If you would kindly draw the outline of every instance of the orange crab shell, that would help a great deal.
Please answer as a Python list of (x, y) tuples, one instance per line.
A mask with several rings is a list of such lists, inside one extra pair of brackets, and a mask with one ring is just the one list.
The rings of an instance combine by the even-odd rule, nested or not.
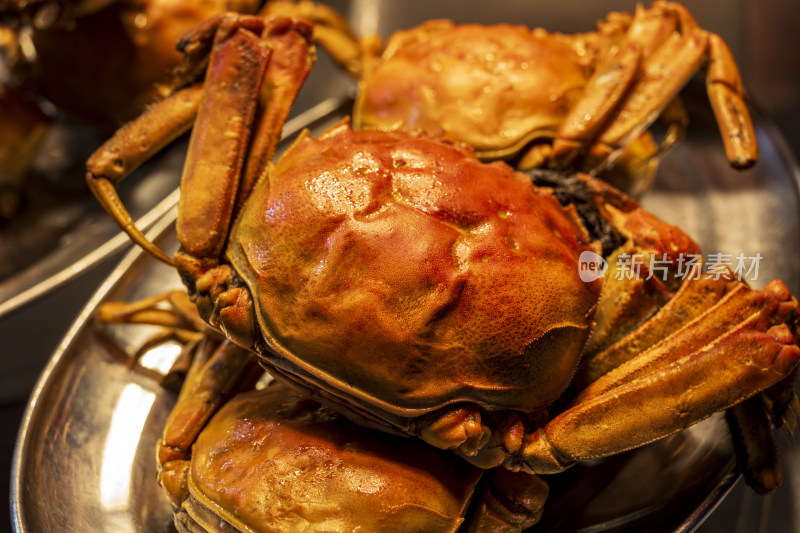
[(579, 280), (578, 256), (585, 250), (596, 250), (573, 208), (563, 209), (548, 189), (535, 189), (528, 178), (504, 164), (479, 164), (469, 148), (402, 134), (352, 131), (344, 122), (316, 139), (303, 134), (252, 193), (233, 228), (228, 258), (254, 294), (258, 320), (270, 349), (324, 383), (336, 383), (356, 398), (401, 416), (415, 416), (458, 401), (470, 401), (494, 410), (519, 409), (531, 412), (557, 398), (572, 376), (588, 332), (601, 284)]
[(311, 402), (301, 403), (285, 387), (272, 387), (239, 395), (224, 405), (200, 435), (194, 446), (188, 481), (192, 497), (184, 506), (193, 518), (202, 520), (207, 509), (213, 514), (209, 523), (217, 524), (221, 518), (247, 531), (267, 532), (295, 530), (302, 524), (302, 531), (454, 531), (461, 522), (482, 471), (465, 463), (452, 455), (414, 440), (391, 437), (353, 424)]
[[(491, 159), (504, 157), (519, 151), (536, 136), (554, 136), (566, 115), (583, 90), (590, 71), (575, 52), (574, 45), (557, 35), (519, 25), (501, 24), (487, 27), (475, 24), (455, 25), (449, 20), (433, 20), (413, 29), (394, 33), (380, 58), (366, 68), (360, 86), (354, 121), (358, 128), (422, 131), (435, 136), (463, 141), (474, 147), (479, 157)], [(592, 55), (587, 53), (585, 59), (587, 65)]]

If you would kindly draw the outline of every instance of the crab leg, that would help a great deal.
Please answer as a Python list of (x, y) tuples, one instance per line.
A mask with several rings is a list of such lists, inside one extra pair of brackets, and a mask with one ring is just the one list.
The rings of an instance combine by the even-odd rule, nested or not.
[[(135, 351), (129, 360), (129, 367), (134, 368), (144, 355), (154, 348), (160, 346), (169, 341), (175, 341), (183, 345), (183, 349), (166, 374), (160, 377), (159, 381), (162, 386), (178, 390), (190, 366), (195, 344), (204, 336), (221, 340), (219, 333), (203, 322), (186, 292), (181, 290), (174, 290), (134, 302), (121, 302), (111, 301), (102, 303), (92, 315), (99, 324), (140, 324), (160, 326), (166, 329), (162, 332), (151, 337)], [(117, 348), (112, 343), (112, 349)]]
[[(191, 331), (211, 331), (199, 316), (187, 293), (183, 290), (173, 290), (134, 302), (103, 302), (94, 313), (94, 318), (103, 323), (146, 324)], [(166, 308), (159, 307), (163, 302), (167, 304)]]
[(299, 1), (274, 0), (267, 3), (260, 14), (266, 18), (281, 16), (296, 20), (304, 20), (310, 23), (312, 30), (311, 38), (313, 42), (322, 46), (331, 56), (334, 60), (354, 77), (359, 77), (362, 71), (362, 51), (360, 42), (354, 34), (348, 24), (337, 11), (323, 4), (305, 0)]
[(709, 38), (709, 51), (710, 63), (707, 76), (707, 92), (723, 137), (727, 158), (735, 168), (749, 168), (759, 158), (754, 128), (743, 98), (744, 91), (738, 69), (729, 49), (723, 40), (717, 35), (711, 34)]
[[(610, 268), (606, 277), (595, 317), (596, 324), (587, 342), (584, 353), (595, 354), (609, 347), (626, 333), (633, 331), (649, 316), (654, 313), (667, 302), (678, 287), (680, 281), (673, 275), (682, 258), (699, 255), (699, 247), (692, 239), (677, 227), (666, 223), (644, 210), (631, 198), (602, 181), (579, 173), (578, 178), (593, 197), (598, 213), (618, 234), (629, 241), (613, 252), (608, 259)], [(623, 255), (629, 260), (628, 273), (623, 271)], [(638, 265), (633, 264), (638, 256)], [(664, 270), (659, 274), (656, 269)]]
[(628, 43), (609, 55), (598, 68), (588, 81), (584, 89), (584, 96), (575, 103), (560, 126), (553, 143), (551, 157), (562, 167), (570, 164), (577, 155), (584, 142), (596, 135), (634, 81), (641, 57), (640, 49), (636, 43)]
[[(718, 279), (689, 278), (670, 302), (641, 327), (604, 352), (582, 364), (573, 382), (574, 388), (578, 390), (592, 382), (573, 402), (579, 403), (629, 381), (662, 365), (677, 348), (690, 349), (712, 341), (718, 333), (751, 315), (771, 306), (765, 293), (770, 293), (775, 302), (788, 295), (784, 286), (776, 281), (766, 287), (764, 294), (751, 291), (743, 283), (731, 281), (732, 277)], [(730, 427), (740, 467), (748, 484), (761, 495), (771, 492), (780, 484), (780, 467), (771, 432), (771, 425), (764, 407), (764, 401), (785, 390), (784, 383), (794, 383), (797, 367), (788, 376), (762, 393), (728, 409), (726, 419)], [(794, 312), (794, 301), (785, 300), (778, 307), (777, 322), (786, 322)], [(714, 323), (717, 328), (703, 333), (698, 331), (700, 322)], [(677, 331), (676, 335), (667, 338), (657, 343), (659, 333), (663, 337)], [(777, 404), (785, 405), (786, 400), (778, 400)], [(782, 421), (779, 415), (776, 426)]]
[[(575, 462), (615, 454), (653, 441), (683, 429), (718, 411), (728, 408), (780, 381), (793, 371), (800, 357), (800, 349), (795, 344), (794, 333), (787, 324), (796, 313), (797, 303), (783, 284), (777, 280), (760, 292), (747, 294), (749, 315), (734, 304), (719, 304), (686, 327), (641, 355), (642, 363), (632, 360), (600, 380), (582, 395), (573, 406), (550, 421), (544, 428), (525, 436), (519, 455), (506, 460), (506, 466), (538, 473), (553, 473), (563, 470)], [(714, 317), (730, 308), (733, 315), (745, 318), (720, 330)], [(724, 376), (710, 381), (709, 375)]]
[(254, 353), (240, 348), (229, 341), (215, 342), (205, 338), (198, 346), (191, 366), (175, 406), (169, 415), (162, 438), (157, 447), (158, 463), (161, 467), (160, 478), (169, 496), (180, 504), (185, 495), (185, 472), (191, 445), (210, 418), (226, 400), (238, 392), (252, 389), (262, 374)]
[(151, 243), (135, 225), (135, 223), (121, 202), (115, 187), (120, 182), (136, 168), (190, 128), (194, 120), (202, 93), (202, 84), (195, 84), (179, 90), (152, 106), (136, 119), (120, 129), (93, 154), (87, 162), (87, 171), (86, 180), (90, 189), (98, 200), (131, 239), (153, 255), (168, 264), (172, 264), (170, 258)]
[(550, 488), (542, 478), (523, 473), (509, 471), (499, 467), (487, 473), (488, 482), (483, 484), (481, 492), (473, 497), (472, 512), (468, 515), (464, 524), (459, 530), (468, 533), (518, 531), (524, 530), (536, 524), (541, 518)]
[(758, 493), (763, 495), (768, 494), (775, 490), (782, 482), (782, 472), (779, 458), (773, 437), (772, 429), (765, 411), (763, 395), (757, 395), (731, 408), (726, 411), (726, 420), (731, 431), (734, 448), (741, 471), (748, 485)]
[[(274, 153), (282, 129), (293, 103), (313, 64), (313, 54), (308, 42), (311, 37), (312, 27), (302, 22), (295, 22), (279, 14), (285, 11), (270, 3), (259, 17), (236, 16), (237, 26), (255, 35), (269, 45), (269, 58), (260, 83), (260, 93), (255, 113), (253, 140), (248, 149), (249, 155), (238, 188), (236, 207), (240, 206), (257, 180), (264, 175)], [(215, 38), (220, 40), (220, 29), (231, 24), (232, 15), (219, 15), (206, 21), (184, 35), (179, 45), (186, 57), (185, 69), (192, 72), (206, 68)]]
[(721, 332), (731, 330), (755, 316), (768, 321), (768, 326), (756, 325), (759, 329), (765, 329), (786, 322), (796, 307), (796, 302), (792, 301), (788, 290), (782, 282), (776, 281), (770, 284), (762, 291), (752, 291), (744, 283), (740, 283), (716, 304), (680, 329), (675, 334), (670, 335), (638, 355), (610, 371), (592, 383), (575, 399), (574, 403), (582, 403), (629, 382), (639, 378), (671, 361), (675, 353), (679, 351), (687, 353), (712, 343)]
[[(753, 127), (744, 102), (744, 91), (738, 70), (730, 52), (720, 37), (701, 29), (688, 11), (677, 3), (655, 2), (649, 10), (639, 7), (617, 52), (611, 52), (612, 59), (598, 69), (589, 81), (584, 95), (574, 106), (557, 135), (554, 144), (554, 159), (557, 165), (567, 165), (577, 154), (582, 144), (592, 143), (584, 167), (597, 168), (608, 164), (609, 157), (616, 157), (620, 149), (643, 133), (656, 119), (695, 73), (705, 65), (707, 69), (707, 89), (722, 135), (729, 161), (735, 168), (747, 168), (757, 161), (757, 148)], [(628, 64), (627, 68), (637, 67), (636, 79), (612, 75), (622, 71), (622, 63), (613, 61), (614, 55), (620, 55), (626, 47), (637, 47), (642, 58), (640, 63)], [(597, 99), (594, 93), (615, 98), (611, 100)]]
[(665, 153), (684, 139), (689, 122), (688, 113), (679, 95), (669, 103), (663, 110), (660, 117), (661, 122), (666, 125), (667, 130), (658, 150), (658, 154), (661, 155)]
[[(183, 54), (182, 62), (174, 71), (177, 84), (189, 80), (195, 80), (204, 76), (208, 66), (209, 60), (214, 44), (217, 31), (224, 20), (232, 15), (230, 13), (219, 13), (201, 22), (182, 35), (176, 46), (177, 50)], [(238, 17), (240, 25), (248, 29), (255, 34), (260, 34), (264, 27), (264, 21), (256, 16), (243, 16)]]
[(655, 121), (663, 108), (667, 106), (705, 61), (708, 44), (708, 36), (703, 30), (697, 29), (687, 35), (674, 34), (651, 56), (644, 60), (639, 77), (625, 99), (597, 138), (589, 154), (590, 160), (603, 160), (608, 154), (639, 136)]
[(301, 23), (293, 23), (285, 18), (268, 26), (261, 37), (267, 40), (273, 53), (263, 80), (253, 141), (249, 149), (245, 171), (241, 180), (237, 203), (237, 209), (249, 194), (256, 181), (265, 175), (272, 159), (284, 125), (294, 102), (314, 63), (313, 51), (309, 44), (311, 28)]
[[(671, 299), (672, 292), (659, 277), (649, 270), (649, 259), (652, 255), (647, 248), (636, 246), (632, 241), (628, 241), (608, 258), (609, 273), (605, 277), (603, 287), (594, 317), (594, 325), (584, 349), (584, 353), (593, 354), (606, 348), (628, 333), (635, 330), (645, 318), (655, 313)], [(625, 269), (638, 271), (630, 275), (617, 276), (618, 271), (624, 273)], [(625, 258), (631, 263), (641, 260), (641, 264), (625, 264)]]
[[(654, 5), (650, 10), (638, 5), (634, 20), (623, 23), (627, 26), (624, 38), (615, 50), (609, 46), (609, 57), (604, 60), (588, 81), (582, 96), (573, 106), (559, 129), (553, 144), (553, 157), (559, 167), (568, 165), (578, 154), (582, 146), (592, 141), (598, 134), (631, 89), (637, 82), (637, 73), (642, 66), (642, 61), (651, 56), (655, 50), (667, 41), (677, 28), (677, 21), (661, 7)], [(619, 32), (618, 25), (614, 24), (612, 29), (604, 29), (601, 25), (601, 31), (613, 40), (613, 34)], [(629, 138), (634, 139), (633, 133)]]
[(218, 26), (206, 76), (203, 97), (190, 141), (181, 182), (182, 193), (179, 205), (180, 215), (177, 228), (179, 242), (188, 254), (201, 258), (215, 259), (219, 257), (226, 241), (237, 191), (238, 179), (241, 172), (262, 79), (270, 54), (267, 44), (251, 32), (240, 27), (238, 17), (226, 16)]
[(678, 19), (680, 28), (643, 63), (642, 75), (607, 128), (598, 138), (594, 152), (602, 154), (608, 150), (621, 146), (629, 140), (637, 136), (653, 122), (660, 111), (677, 93), (703, 64), (707, 64), (707, 89), (722, 135), (728, 159), (735, 168), (747, 168), (756, 162), (758, 156), (754, 131), (749, 114), (744, 103), (744, 91), (738, 69), (728, 48), (720, 37), (699, 28), (693, 18), (684, 7), (673, 3), (656, 3), (652, 9), (663, 10), (664, 14)]
[[(204, 97), (192, 135), (182, 178), (177, 231), (181, 248), (175, 255), (176, 265), (182, 277), (190, 284), (195, 302), (202, 317), (240, 345), (248, 348), (253, 346), (254, 312), (249, 289), (237, 284), (232, 269), (219, 261), (227, 242), (228, 232), (239, 206), (256, 180), (265, 178), (269, 165), (268, 155), (273, 153), (286, 115), (311, 65), (307, 24), (278, 18), (267, 21), (259, 18), (230, 15), (222, 19), (218, 26), (206, 76)], [(252, 33), (260, 24), (261, 36)]]
[[(192, 126), (198, 114), (199, 133), (193, 133), (182, 182), (193, 183), (200, 172), (193, 168), (198, 164), (204, 176), (215, 176), (189, 198), (181, 196), (182, 220), (178, 231), (183, 245), (203, 258), (217, 257), (225, 242), (230, 217), (256, 179), (262, 175), (280, 134), (280, 127), (310, 67), (307, 44), (303, 38), (304, 49), (289, 41), (292, 37), (310, 31), (304, 24), (294, 24), (282, 18), (269, 21), (253, 16), (222, 15), (211, 19), (189, 32), (180, 44), (187, 57), (183, 68), (194, 73), (206, 69), (206, 82), (178, 90), (119, 131), (96, 152), (87, 163), (87, 182), (97, 198), (134, 241), (160, 260), (170, 264), (172, 260), (144, 237), (120, 201), (115, 186), (138, 166)], [(243, 188), (238, 185), (250, 139), (250, 128), (256, 113), (262, 86), (268, 88), (261, 97), (264, 114), (256, 135), (255, 148), (265, 150), (248, 165)], [(276, 45), (280, 54), (287, 53), (269, 70), (270, 57)]]
[(698, 264), (687, 273), (687, 277), (673, 297), (640, 327), (599, 353), (586, 354), (572, 383), (579, 391), (605, 374), (633, 358), (639, 353), (655, 344), (666, 336), (676, 331), (718, 302), (730, 288), (731, 280), (721, 276), (717, 279), (698, 275), (702, 265)]
[[(178, 340), (186, 343), (179, 359), (188, 363), (178, 398), (166, 422), (162, 438), (157, 445), (157, 455), (159, 467), (159, 479), (171, 501), (177, 506), (186, 498), (186, 474), (189, 462), (190, 447), (206, 423), (226, 400), (238, 392), (252, 389), (263, 374), (254, 353), (239, 347), (227, 340), (220, 340), (217, 333), (200, 320), (185, 291), (175, 290), (134, 302), (104, 302), (95, 314), (96, 321), (104, 323), (161, 325), (175, 331)], [(147, 341), (146, 346), (155, 346), (160, 336)]]

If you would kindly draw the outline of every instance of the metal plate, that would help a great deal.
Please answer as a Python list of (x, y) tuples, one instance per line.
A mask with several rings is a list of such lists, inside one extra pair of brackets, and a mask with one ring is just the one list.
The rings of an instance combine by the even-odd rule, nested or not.
[[(14, 527), (21, 533), (52, 531), (79, 532), (172, 531), (170, 507), (155, 481), (154, 446), (174, 397), (143, 376), (133, 373), (101, 343), (90, 322), (93, 309), (103, 300), (132, 300), (180, 285), (175, 272), (136, 251), (129, 254), (80, 314), (38, 382), (23, 422), (13, 465), (12, 500)], [(742, 174), (728, 169), (704, 96), (691, 87), (687, 100), (693, 120), (688, 139), (666, 157), (652, 193), (645, 198), (645, 205), (665, 219), (680, 225), (699, 241), (707, 253), (762, 255), (756, 286), (776, 277), (784, 279), (794, 292), (798, 292), (800, 206), (796, 165), (769, 121), (755, 114), (762, 155), (758, 167)], [(534, 531), (693, 531), (716, 506), (737, 479), (726, 428), (719, 417), (714, 417), (684, 432), (632, 452), (548, 478), (554, 490), (541, 525)], [(160, 244), (167, 249), (175, 246), (169, 216), (157, 229)], [(141, 342), (142, 330), (131, 328), (119, 338), (133, 347)]]
[[(83, 163), (74, 163), (68, 167), (50, 171), (62, 185), (57, 185), (43, 175), (42, 171), (29, 173), (22, 193), (31, 197), (27, 207), (0, 227), (0, 260), (4, 266), (0, 274), (0, 319), (69, 281), (129, 245), (130, 241), (98, 206), (85, 184)], [(122, 185), (120, 195), (141, 228), (149, 228), (176, 204), (178, 195), (169, 195), (178, 186), (179, 176), (173, 170), (182, 164), (186, 142), (182, 139), (139, 170), (136, 179)], [(91, 152), (85, 146), (97, 147), (103, 142), (94, 133), (78, 127), (60, 124), (49, 133), (48, 144), (40, 153), (43, 159), (50, 153), (70, 152), (69, 146), (76, 138), (82, 141), (77, 153), (70, 156), (71, 160), (85, 160)]]

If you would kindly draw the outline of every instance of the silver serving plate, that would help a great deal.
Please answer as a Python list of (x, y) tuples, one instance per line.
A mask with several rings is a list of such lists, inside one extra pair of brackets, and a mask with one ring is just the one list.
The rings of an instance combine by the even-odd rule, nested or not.
[[(170, 506), (157, 485), (154, 448), (175, 395), (161, 388), (149, 377), (129, 370), (125, 361), (110, 349), (91, 321), (92, 311), (105, 300), (133, 300), (181, 285), (174, 271), (134, 249), (104, 283), (75, 322), (40, 378), (24, 417), (13, 464), (12, 493), (13, 525), (19, 533), (62, 532), (173, 532)], [(728, 168), (703, 92), (691, 87), (686, 99), (693, 120), (688, 139), (665, 158), (653, 190), (643, 201), (647, 208), (685, 229), (709, 253), (762, 255), (755, 286), (780, 277), (798, 294), (800, 254), (797, 238), (800, 222), (797, 168), (781, 138), (768, 121), (756, 113), (756, 123), (762, 158), (756, 168), (742, 173)], [(548, 477), (553, 491), (541, 524), (533, 531), (694, 531), (726, 495), (738, 478), (725, 424), (717, 415), (689, 429), (637, 450)], [(115, 328), (114, 339), (129, 352), (141, 344), (147, 333), (140, 327)], [(173, 212), (154, 228), (150, 235), (166, 250), (174, 249)]]
[[(103, 211), (92, 197), (84, 183), (84, 171), (81, 164), (73, 163), (70, 168), (54, 171), (61, 179), (70, 183), (62, 188), (74, 191), (61, 199), (57, 186), (50, 184), (54, 191), (48, 193), (52, 198), (42, 201), (45, 205), (23, 210), (11, 221), (0, 227), (0, 258), (5, 264), (0, 276), (0, 319), (66, 283), (130, 245), (130, 240)], [(182, 139), (137, 172), (137, 179), (121, 186), (121, 196), (140, 227), (147, 229), (167, 213), (177, 202), (177, 194), (170, 194), (177, 188), (180, 175), (173, 171), (182, 164), (186, 143)], [(82, 137), (84, 145), (98, 147), (103, 140), (82, 128), (60, 124), (49, 134), (62, 140), (54, 140), (41, 153), (45, 159), (48, 151), (61, 152), (67, 137)], [(32, 174), (27, 179), (43, 183), (28, 183), (24, 193), (35, 194), (48, 189), (47, 180)], [(86, 159), (85, 147), (79, 154), (72, 157)]]

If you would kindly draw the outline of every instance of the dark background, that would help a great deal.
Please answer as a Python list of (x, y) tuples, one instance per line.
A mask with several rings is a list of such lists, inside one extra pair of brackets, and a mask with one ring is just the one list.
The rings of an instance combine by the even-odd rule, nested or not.
[[(741, 68), (745, 84), (754, 103), (768, 113), (781, 129), (793, 153), (800, 154), (800, 63), (797, 57), (800, 46), (800, 2), (796, 0), (696, 0), (685, 2), (703, 27), (719, 33), (729, 44)], [(28, 397), (38, 375), (76, 315), (120, 257), (116, 255), (68, 285), (0, 321), (0, 466), (4, 479), (8, 480), (15, 439)], [(608, 10), (633, 10), (634, 2), (617, 0), (606, 2), (567, 0), (536, 4), (537, 19), (521, 20), (516, 14), (524, 3), (526, 13), (534, 9), (522, 0), (480, 4), (492, 8), (470, 7), (469, 3), (452, 1), (438, 2), (378, 2), (355, 0), (351, 2), (334, 2), (337, 7), (349, 9), (350, 20), (357, 28), (385, 33), (387, 28), (403, 27), (415, 24), (424, 18), (418, 14), (425, 11), (430, 17), (449, 17), (461, 21), (482, 20), (488, 22), (507, 21), (565, 31), (589, 31)], [(800, 471), (785, 471), (785, 485), (773, 497), (759, 498), (739, 484), (700, 530), (704, 533), (729, 532), (785, 533), (800, 530), (800, 508), (793, 500), (800, 483)], [(6, 506), (0, 515), (0, 531), (11, 529)], [(784, 447), (791, 453), (797, 443), (785, 437)], [(1, 490), (9, 491), (7, 480)]]

